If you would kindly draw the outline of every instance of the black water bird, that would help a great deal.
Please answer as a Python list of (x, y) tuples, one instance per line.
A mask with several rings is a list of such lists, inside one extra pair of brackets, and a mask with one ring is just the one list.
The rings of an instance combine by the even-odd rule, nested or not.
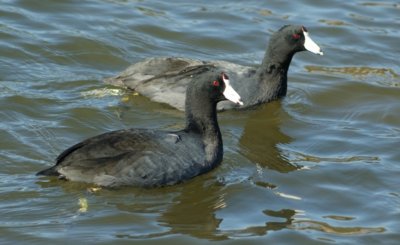
[[(134, 64), (118, 75), (114, 77), (105, 79), (106, 84), (107, 83), (132, 89), (154, 101), (164, 103), (183, 111), (187, 84), (191, 83), (197, 76), (207, 71), (206, 67), (215, 67), (225, 71), (230, 75), (232, 82), (232, 86), (241, 96), (244, 104), (241, 108), (245, 108), (260, 104), (267, 103), (285, 96), (287, 92), (287, 75), (291, 61), (295, 53), (306, 50), (316, 54), (323, 55), (319, 46), (311, 39), (307, 29), (303, 26), (299, 26), (288, 25), (282, 27), (270, 37), (269, 43), (264, 57), (261, 63), (258, 67), (254, 67), (244, 66), (224, 61), (203, 61), (185, 58), (167, 57), (149, 58)], [(218, 104), (218, 110), (223, 110), (237, 108), (237, 104), (226, 101)]]
[(56, 176), (67, 180), (93, 183), (100, 186), (113, 187), (125, 186), (152, 187), (171, 185), (184, 181), (211, 170), (222, 162), (223, 156), (223, 144), (220, 130), (217, 121), (216, 106), (219, 101), (229, 100), (236, 104), (242, 104), (240, 96), (231, 86), (227, 74), (213, 68), (196, 76), (187, 88), (186, 97), (186, 126), (183, 130), (175, 131), (168, 131), (149, 129), (132, 129), (113, 131), (87, 139), (67, 149), (58, 156), (54, 166), (39, 172), (38, 175)]

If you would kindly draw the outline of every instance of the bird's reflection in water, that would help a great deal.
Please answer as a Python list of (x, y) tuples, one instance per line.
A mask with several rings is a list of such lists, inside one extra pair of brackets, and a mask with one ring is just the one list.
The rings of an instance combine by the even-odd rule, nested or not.
[(162, 213), (158, 220), (160, 225), (169, 227), (172, 234), (184, 234), (199, 238), (211, 240), (223, 240), (227, 239), (227, 236), (218, 232), (218, 228), (223, 219), (216, 218), (216, 211), (226, 206), (224, 195), (223, 186), (214, 183), (199, 181), (196, 180), (186, 184), (180, 195), (175, 198), (174, 204)]
[[(269, 232), (267, 231), (285, 229), (292, 221), (296, 211), (288, 209), (284, 209), (276, 211), (272, 210), (264, 210), (263, 213), (267, 216), (265, 220), (275, 220), (270, 222), (266, 222), (264, 226), (258, 226), (248, 227), (238, 230), (225, 230), (221, 229), (220, 225), (223, 221), (223, 217), (217, 217), (218, 210), (225, 208), (228, 204), (225, 199), (227, 191), (225, 186), (220, 185), (213, 183), (205, 183), (201, 181), (189, 184), (183, 188), (181, 195), (177, 196), (172, 206), (162, 213), (158, 220), (161, 225), (166, 226), (170, 228), (169, 234), (183, 234), (198, 238), (210, 240), (226, 240), (235, 237), (244, 235), (249, 236), (261, 236), (265, 235)], [(279, 222), (279, 218), (284, 219)]]
[(283, 219), (281, 222), (275, 221), (266, 222), (264, 226), (253, 226), (240, 230), (230, 231), (229, 237), (252, 236), (262, 236), (266, 235), (270, 231), (276, 231), (284, 229), (290, 227), (294, 219), (294, 215), (296, 214), (295, 210), (287, 209), (282, 209), (277, 211), (271, 210), (264, 210), (263, 213), (270, 218), (275, 219), (279, 218)]
[[(216, 184), (206, 184), (202, 181), (195, 180), (183, 188), (181, 195), (177, 196), (172, 206), (162, 214), (159, 220), (162, 225), (170, 227), (170, 233), (175, 234), (184, 234), (199, 238), (211, 240), (223, 240), (243, 236), (264, 236), (270, 231), (274, 231), (284, 229), (289, 227), (294, 219), (296, 212), (295, 210), (283, 208), (276, 210), (265, 209), (263, 212), (266, 221), (264, 225), (250, 226), (241, 229), (229, 230), (222, 229), (223, 216), (218, 217), (218, 211), (224, 208), (227, 204), (226, 195), (228, 187)], [(290, 162), (280, 146), (291, 143), (292, 139), (281, 130), (281, 123), (289, 117), (286, 112), (282, 109), (281, 102), (277, 101), (260, 107), (255, 110), (250, 112), (245, 124), (243, 133), (239, 140), (239, 150), (246, 158), (262, 167), (285, 173), (299, 169), (301, 166)]]
[(258, 164), (262, 167), (278, 171), (284, 173), (296, 170), (301, 167), (289, 161), (285, 156), (283, 150), (278, 146), (288, 144), (293, 140), (289, 136), (283, 133), (280, 127), (283, 120), (288, 117), (286, 113), (282, 108), (280, 100), (260, 107), (251, 114), (249, 116), (246, 122), (243, 133), (239, 141), (240, 153), (253, 162)]
[[(264, 236), (270, 231), (274, 231), (284, 229), (291, 225), (295, 211), (290, 209), (268, 210), (258, 213), (265, 216), (265, 224), (244, 227), (232, 230), (225, 229), (220, 225), (224, 220), (224, 213), (220, 211), (234, 203), (230, 196), (244, 195), (237, 190), (237, 186), (223, 185), (216, 181), (211, 172), (186, 183), (171, 187), (156, 189), (143, 190), (135, 188), (101, 189), (93, 193), (87, 191), (93, 186), (85, 184), (52, 179), (48, 182), (38, 182), (44, 188), (50, 188), (61, 187), (64, 193), (77, 199), (70, 202), (75, 206), (81, 193), (87, 193), (82, 196), (87, 196), (87, 208), (80, 218), (88, 219), (84, 223), (107, 227), (111, 224), (115, 227), (124, 227), (114, 235), (120, 238), (141, 239), (163, 237), (171, 235), (184, 235), (212, 241), (226, 240), (242, 236)], [(93, 207), (93, 203), (105, 203), (108, 211), (112, 205), (117, 210), (103, 213), (104, 208)], [(71, 218), (69, 229), (83, 228), (76, 218)], [(237, 213), (244, 211), (238, 208)], [(92, 213), (86, 217), (84, 213)], [(142, 227), (148, 227), (145, 231)]]
[[(161, 237), (172, 235), (186, 235), (197, 238), (213, 241), (226, 240), (242, 236), (265, 236), (268, 232), (287, 228), (291, 226), (296, 212), (285, 207), (276, 207), (276, 210), (266, 209), (258, 215), (265, 215), (265, 223), (260, 225), (250, 225), (233, 230), (223, 229), (224, 214), (222, 210), (229, 205), (230, 200), (229, 195), (240, 195), (244, 193), (236, 193), (234, 186), (222, 184), (215, 179), (215, 174), (211, 172), (182, 184), (172, 187), (143, 191), (131, 188), (119, 190), (101, 191), (95, 195), (100, 199), (105, 198), (114, 205), (121, 212), (130, 212), (135, 216), (149, 213), (155, 216), (145, 222), (158, 226), (145, 232), (136, 230), (136, 225), (131, 229), (118, 233), (118, 237), (138, 239)], [(280, 126), (287, 116), (281, 107), (280, 102), (273, 102), (248, 113), (243, 133), (239, 141), (239, 151), (249, 160), (263, 167), (285, 173), (298, 169), (298, 166), (289, 162), (279, 146), (290, 143), (292, 139), (281, 131)], [(67, 182), (53, 180), (58, 184), (46, 183), (50, 187), (60, 184), (65, 187), (72, 186), (64, 191), (68, 192), (71, 187), (74, 191), (77, 187)]]

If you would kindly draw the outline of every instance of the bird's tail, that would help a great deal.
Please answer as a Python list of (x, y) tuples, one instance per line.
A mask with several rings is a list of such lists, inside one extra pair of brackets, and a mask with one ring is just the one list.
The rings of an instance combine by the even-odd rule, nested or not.
[(61, 174), (56, 170), (56, 166), (54, 166), (43, 170), (36, 173), (36, 175), (52, 176), (58, 176)]

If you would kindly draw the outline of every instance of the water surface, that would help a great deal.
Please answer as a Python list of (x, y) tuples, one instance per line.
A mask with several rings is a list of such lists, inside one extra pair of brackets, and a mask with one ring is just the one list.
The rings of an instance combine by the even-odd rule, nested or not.
[[(392, 1), (238, 1), (216, 0), (211, 3), (187, 1), (104, 0), (100, 1), (4, 0), (0, 2), (0, 160), (0, 244), (11, 244), (231, 244), (398, 244), (400, 237), (400, 169), (399, 164), (400, 110), (399, 45), (400, 3)], [(165, 105), (154, 103), (132, 92), (103, 84), (102, 78), (117, 74), (130, 64), (151, 56), (181, 56), (206, 60), (218, 59), (255, 66), (261, 62), (269, 35), (285, 24), (302, 24), (308, 28), (311, 36), (323, 49), (325, 56), (302, 53), (295, 56), (290, 68), (288, 94), (286, 98), (249, 111), (220, 113), (219, 118), (224, 140), (225, 154), (223, 164), (213, 171), (181, 185), (151, 190), (128, 188), (117, 190), (97, 189), (90, 185), (38, 178), (34, 173), (53, 164), (54, 158), (64, 149), (88, 137), (111, 130), (133, 127), (160, 128), (179, 128), (184, 125), (183, 114)]]

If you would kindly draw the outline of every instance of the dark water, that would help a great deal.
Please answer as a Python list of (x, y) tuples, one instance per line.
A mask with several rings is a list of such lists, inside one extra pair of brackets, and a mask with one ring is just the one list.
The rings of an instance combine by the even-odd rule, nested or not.
[[(311, 0), (289, 1), (176, 1), (114, 0), (91, 1), (21, 0), (0, 0), (0, 7), (0, 217), (0, 244), (331, 244), (399, 244), (400, 240), (400, 100), (400, 44), (400, 1), (321, 1)], [(178, 186), (152, 190), (126, 188), (119, 190), (97, 190), (91, 186), (36, 177), (35, 172), (51, 165), (58, 153), (72, 144), (105, 131), (129, 127), (176, 128), (183, 126), (183, 114), (170, 108), (124, 90), (103, 84), (101, 78), (116, 74), (132, 63), (151, 56), (182, 56), (207, 60), (220, 59), (248, 65), (259, 64), (270, 34), (284, 24), (303, 24), (308, 28), (311, 36), (323, 49), (325, 56), (302, 53), (295, 56), (289, 72), (289, 87), (287, 98), (250, 111), (223, 113), (219, 115), (225, 146), (225, 157), (222, 165), (210, 173)]]

